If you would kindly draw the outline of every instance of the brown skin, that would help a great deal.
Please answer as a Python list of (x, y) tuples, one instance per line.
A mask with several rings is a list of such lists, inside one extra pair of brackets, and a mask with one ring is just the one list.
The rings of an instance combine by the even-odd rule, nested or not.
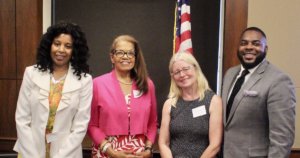
[(54, 38), (54, 39), (51, 46), (51, 53), (50, 53), (53, 63), (53, 69), (54, 67), (53, 75), (55, 79), (58, 79), (67, 73), (69, 65), (70, 60), (72, 56), (73, 46), (73, 41), (71, 35), (67, 34), (61, 34)]
[[(117, 76), (117, 79), (120, 81), (120, 85), (122, 90), (124, 94), (127, 94), (131, 92), (131, 85), (125, 85), (121, 83), (129, 83), (133, 81), (130, 77), (130, 71), (134, 68), (136, 57), (130, 58), (125, 54), (123, 57), (118, 57), (113, 53), (111, 53), (110, 56), (111, 61), (114, 66), (115, 71)], [(152, 154), (150, 150), (147, 150), (139, 153), (135, 153), (132, 151), (116, 151), (109, 147), (106, 152), (107, 155), (113, 158), (150, 158)], [(116, 45), (115, 51), (116, 50), (121, 50), (127, 52), (135, 52), (133, 43), (126, 41), (119, 41)], [(150, 142), (151, 141), (146, 141), (146, 147)], [(101, 143), (102, 146), (105, 142), (105, 141)], [(151, 146), (151, 143), (150, 145), (147, 146)]]
[(239, 45), (238, 51), (237, 55), (240, 61), (244, 68), (249, 69), (250, 69), (258, 65), (265, 57), (268, 49), (266, 37), (265, 39), (262, 34), (256, 31), (250, 30), (248, 31), (246, 31), (241, 38)]

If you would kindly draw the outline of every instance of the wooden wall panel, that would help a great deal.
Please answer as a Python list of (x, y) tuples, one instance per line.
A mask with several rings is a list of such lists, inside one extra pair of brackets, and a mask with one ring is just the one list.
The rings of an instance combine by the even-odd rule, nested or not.
[(15, 114), (17, 95), (17, 88), (16, 81), (14, 80), (0, 80), (0, 97), (1, 95), (0, 104), (0, 130), (0, 150), (6, 150), (4, 151), (11, 150), (16, 139), (16, 135), (15, 120), (14, 118)]
[(0, 99), (0, 124), (0, 136), (3, 137), (14, 137), (16, 136), (15, 123), (14, 117), (16, 104), (17, 96), (17, 88), (16, 81), (14, 80), (0, 80), (0, 90), (1, 88), (0, 95), (2, 99)]
[(223, 59), (223, 74), (225, 73), (227, 69), (235, 65), (238, 65), (239, 63), (238, 59), (236, 55), (238, 43), (239, 41), (239, 37), (242, 31), (247, 27), (248, 5), (248, 0), (226, 0), (225, 5), (225, 15), (224, 38)]
[(16, 77), (16, 71), (15, 44), (15, 0), (0, 0), (0, 66), (0, 78), (3, 79), (11, 79)]
[(23, 73), (26, 66), (34, 64), (35, 58), (35, 52), (42, 33), (42, 0), (0, 0), (0, 66), (0, 117), (0, 152), (5, 151), (12, 151), (12, 149), (17, 137), (15, 125), (15, 116), (16, 104), (20, 85), (21, 85)]
[(40, 0), (16, 0), (16, 35), (17, 59), (17, 78), (20, 79), (23, 77), (23, 72), (24, 74), (25, 67), (31, 65), (35, 63), (35, 56), (37, 47), (42, 34), (42, 1)]
[(0, 0), (0, 66), (0, 112), (0, 148), (3, 152), (3, 150), (11, 150), (12, 146), (15, 141), (16, 133), (14, 117), (15, 110), (16, 104), (16, 80), (15, 82), (16, 74), (16, 26), (15, 22), (16, 10), (15, 6), (16, 0)]

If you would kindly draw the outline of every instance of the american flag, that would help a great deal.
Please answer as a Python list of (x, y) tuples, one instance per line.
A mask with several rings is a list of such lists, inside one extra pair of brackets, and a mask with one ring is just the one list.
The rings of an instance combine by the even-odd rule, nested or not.
[(174, 47), (173, 52), (175, 53), (183, 51), (187, 51), (191, 53), (193, 52), (192, 48), (191, 31), (190, 13), (190, 9), (189, 0), (177, 0), (175, 13), (175, 17), (174, 36)]

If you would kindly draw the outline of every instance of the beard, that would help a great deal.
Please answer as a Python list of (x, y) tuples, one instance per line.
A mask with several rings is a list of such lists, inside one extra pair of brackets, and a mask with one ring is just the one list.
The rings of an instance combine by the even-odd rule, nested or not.
[(250, 63), (246, 63), (243, 59), (243, 55), (242, 54), (244, 53), (237, 51), (237, 54), (238, 58), (242, 65), (245, 69), (249, 69), (253, 68), (259, 64), (265, 59), (267, 51), (266, 53), (266, 51), (260, 52), (260, 53), (256, 58), (254, 62)]

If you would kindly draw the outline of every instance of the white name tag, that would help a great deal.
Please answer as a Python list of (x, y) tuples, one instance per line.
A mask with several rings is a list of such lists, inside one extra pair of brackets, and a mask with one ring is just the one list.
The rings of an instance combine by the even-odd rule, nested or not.
[(57, 134), (55, 133), (51, 133), (46, 135), (46, 139), (47, 143), (50, 143), (56, 140), (57, 140)]
[(138, 98), (143, 95), (143, 91), (142, 93), (138, 90), (133, 90), (133, 94), (134, 96), (132, 97), (137, 98)]
[(64, 137), (68, 136), (69, 133), (67, 132), (53, 132), (55, 133), (50, 133), (46, 135), (46, 139), (47, 143), (50, 143), (59, 139), (63, 139)]
[(192, 108), (193, 118), (195, 118), (201, 116), (206, 115), (206, 112), (205, 105), (200, 105), (202, 106), (197, 107), (193, 109)]

